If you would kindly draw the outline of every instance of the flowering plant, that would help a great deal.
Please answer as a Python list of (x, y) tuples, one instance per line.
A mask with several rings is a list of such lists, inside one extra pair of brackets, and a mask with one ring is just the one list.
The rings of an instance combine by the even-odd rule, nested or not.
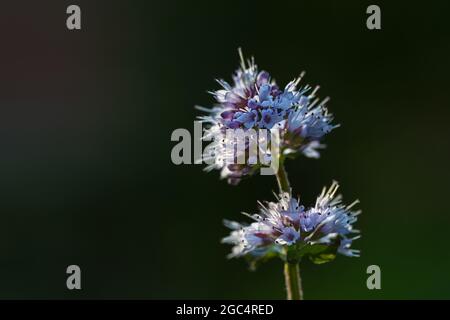
[[(246, 214), (253, 222), (246, 224), (225, 220), (225, 225), (232, 230), (229, 236), (223, 238), (222, 242), (234, 245), (229, 257), (246, 257), (253, 266), (272, 257), (280, 257), (285, 263), (285, 276), (288, 299), (301, 299), (303, 294), (300, 280), (299, 263), (303, 257), (308, 257), (315, 263), (323, 263), (333, 260), (337, 253), (352, 257), (359, 257), (359, 251), (351, 248), (352, 241), (359, 237), (353, 226), (360, 211), (351, 210), (358, 200), (347, 206), (341, 203), (341, 196), (336, 194), (339, 185), (335, 182), (318, 196), (315, 205), (308, 208), (301, 204), (299, 199), (294, 198), (284, 166), (284, 160), (301, 154), (307, 157), (320, 158), (319, 150), (325, 147), (321, 142), (324, 136), (340, 125), (332, 124), (333, 116), (328, 111), (325, 105), (328, 99), (321, 100), (315, 96), (319, 87), (312, 89), (309, 85), (298, 87), (304, 73), (281, 89), (266, 71), (259, 71), (253, 58), (246, 62), (240, 50), (241, 65), (235, 73), (232, 85), (223, 80), (217, 80), (222, 88), (211, 93), (217, 102), (211, 109), (200, 108), (209, 114), (199, 118), (208, 125), (205, 137), (214, 140), (206, 170), (220, 169), (222, 177), (234, 185), (255, 173), (257, 169), (267, 165), (266, 161), (252, 158), (250, 150), (251, 141), (246, 141), (241, 149), (236, 150), (234, 140), (224, 133), (230, 130), (240, 130), (248, 133), (248, 139), (264, 145), (275, 143), (272, 136), (262, 136), (255, 134), (253, 130), (266, 129), (278, 132), (279, 141), (275, 141), (280, 152), (276, 155), (264, 149), (262, 158), (272, 160), (274, 156), (278, 157), (279, 166), (276, 175), (280, 191), (275, 202), (259, 203), (260, 210), (258, 214)], [(240, 155), (245, 159), (244, 163), (236, 163)]]

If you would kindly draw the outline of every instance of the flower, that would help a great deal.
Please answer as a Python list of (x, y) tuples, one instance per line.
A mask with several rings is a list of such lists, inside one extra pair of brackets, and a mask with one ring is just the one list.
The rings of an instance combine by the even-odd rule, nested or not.
[(284, 148), (284, 154), (290, 154), (300, 152), (304, 154), (305, 156), (313, 158), (318, 158), (320, 155), (317, 149), (326, 147), (320, 143), (321, 138), (340, 125), (332, 125), (333, 115), (329, 113), (325, 105), (328, 99), (324, 99), (321, 103), (315, 106), (319, 100), (315, 99), (312, 103), (309, 98), (305, 98), (300, 102), (298, 107), (290, 113), (284, 127), (283, 144)]
[[(314, 97), (319, 87), (311, 91), (311, 86), (298, 87), (300, 81), (304, 74), (290, 82), (281, 90), (267, 71), (259, 71), (253, 59), (245, 61), (240, 49), (241, 65), (232, 77), (232, 84), (220, 79), (216, 81), (223, 87), (211, 93), (215, 98), (216, 104), (212, 109), (198, 108), (209, 113), (208, 115), (199, 117), (207, 126), (205, 133), (205, 138), (213, 141), (214, 152), (207, 155), (209, 161), (206, 170), (219, 169), (223, 178), (227, 178), (229, 183), (236, 184), (244, 177), (253, 174), (258, 168), (269, 165), (256, 160), (253, 164), (247, 156), (249, 149), (234, 151), (234, 146), (231, 151), (227, 147), (235, 143), (226, 137), (226, 131), (240, 129), (244, 131), (253, 130), (257, 132), (261, 129), (278, 130), (280, 134), (280, 154), (293, 156), (300, 153), (308, 157), (318, 158), (320, 154), (318, 150), (326, 147), (320, 143), (322, 137), (338, 126), (331, 124), (333, 117), (325, 108), (326, 99), (319, 103), (319, 99)], [(236, 160), (244, 152), (245, 163), (238, 164)], [(268, 148), (271, 142), (270, 133), (267, 138), (262, 139)], [(264, 154), (262, 158), (270, 158), (271, 154), (263, 150)], [(260, 143), (261, 139), (259, 135), (253, 135), (254, 140)]]
[(351, 248), (352, 241), (360, 237), (355, 235), (360, 231), (353, 229), (353, 225), (357, 220), (357, 216), (361, 211), (351, 211), (351, 208), (360, 201), (353, 202), (349, 207), (342, 204), (340, 195), (335, 195), (338, 188), (337, 182), (333, 182), (328, 189), (324, 188), (322, 192), (318, 197), (314, 206), (307, 209), (296, 199), (292, 197), (291, 193), (283, 192), (277, 198), (277, 202), (269, 202), (265, 205), (260, 203), (260, 213), (252, 215), (245, 214), (255, 221), (248, 225), (230, 221), (225, 221), (225, 225), (232, 230), (230, 235), (222, 239), (222, 242), (234, 245), (230, 257), (237, 257), (248, 255), (254, 258), (259, 258), (270, 252), (276, 252), (283, 258), (288, 259), (292, 258), (297, 259), (307, 255), (315, 262), (320, 263), (333, 259), (336, 253), (355, 257), (359, 256), (359, 251)]

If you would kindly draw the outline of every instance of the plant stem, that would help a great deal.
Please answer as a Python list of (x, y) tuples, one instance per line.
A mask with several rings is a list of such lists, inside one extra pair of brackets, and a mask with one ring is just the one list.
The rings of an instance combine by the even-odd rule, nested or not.
[(290, 192), (290, 186), (288, 178), (287, 173), (284, 166), (284, 161), (283, 157), (280, 157), (279, 166), (279, 168), (276, 176), (277, 178), (278, 185), (280, 190), (280, 192)]
[(287, 294), (287, 300), (303, 300), (303, 294), (299, 269), (299, 264), (295, 263), (285, 262), (284, 267), (284, 272)]
[[(301, 280), (299, 268), (299, 262), (286, 261), (284, 267), (284, 272), (287, 295), (287, 300), (303, 300), (303, 293), (301, 284)], [(277, 180), (280, 192), (290, 192), (290, 186), (286, 171), (284, 165), (284, 158), (280, 156), (279, 167), (277, 174)]]

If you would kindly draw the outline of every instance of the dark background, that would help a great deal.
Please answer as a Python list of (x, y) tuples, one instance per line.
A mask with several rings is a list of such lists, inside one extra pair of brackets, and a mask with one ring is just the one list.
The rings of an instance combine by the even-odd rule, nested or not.
[[(285, 298), (281, 262), (275, 260), (250, 273), (243, 260), (225, 260), (230, 248), (218, 242), (228, 232), (221, 224), (222, 218), (245, 220), (240, 211), (254, 212), (257, 200), (271, 200), (276, 186), (273, 176), (256, 176), (235, 188), (218, 179), (218, 172), (205, 174), (200, 165), (173, 165), (170, 158), (172, 130), (182, 127), (193, 131), (193, 121), (198, 114), (193, 105), (210, 106), (214, 100), (205, 91), (218, 88), (213, 78), (229, 78), (238, 65), (237, 47), (241, 46), (247, 56), (254, 55), (260, 68), (269, 71), (283, 85), (306, 69), (305, 83), (321, 84), (321, 96), (331, 96), (329, 107), (342, 126), (324, 140), (328, 146), (320, 160), (300, 158), (286, 164), (295, 193), (300, 193), (305, 203), (312, 204), (317, 193), (333, 179), (339, 180), (346, 203), (360, 198), (363, 212), (357, 225), (364, 236), (353, 245), (362, 251), (361, 258), (338, 257), (333, 263), (317, 266), (305, 261), (301, 267), (306, 298), (372, 299), (411, 298), (450, 298), (449, 210), (448, 206), (449, 170), (449, 21), (450, 3), (445, 1), (414, 2), (311, 1), (76, 1), (13, 1), (1, 5), (0, 22), (0, 298)], [(68, 31), (65, 26), (67, 5), (79, 4), (82, 11), (82, 31)], [(366, 267), (374, 263), (382, 267), (382, 290), (372, 292), (366, 288)], [(382, 7), (382, 30), (370, 31), (366, 28), (366, 6), (375, 3)], [(66, 290), (66, 266), (76, 264), (82, 268), (82, 291)]]

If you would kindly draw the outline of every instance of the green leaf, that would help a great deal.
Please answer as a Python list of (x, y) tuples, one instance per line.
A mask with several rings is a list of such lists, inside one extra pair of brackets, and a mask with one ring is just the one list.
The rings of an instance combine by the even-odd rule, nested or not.
[(339, 243), (336, 243), (331, 245), (320, 244), (310, 245), (303, 244), (289, 247), (286, 252), (285, 258), (284, 260), (289, 262), (296, 263), (300, 262), (302, 258), (307, 256), (313, 263), (318, 264), (329, 262), (335, 259), (337, 250)]
[(309, 257), (312, 262), (316, 264), (321, 264), (325, 263), (330, 262), (335, 259), (336, 255), (337, 254), (329, 253), (321, 253), (323, 254), (314, 255), (310, 255)]
[(318, 244), (311, 246), (310, 247), (309, 258), (313, 263), (317, 264), (321, 264), (333, 261), (335, 259), (338, 246), (340, 241), (336, 241), (338, 242), (331, 245)]

